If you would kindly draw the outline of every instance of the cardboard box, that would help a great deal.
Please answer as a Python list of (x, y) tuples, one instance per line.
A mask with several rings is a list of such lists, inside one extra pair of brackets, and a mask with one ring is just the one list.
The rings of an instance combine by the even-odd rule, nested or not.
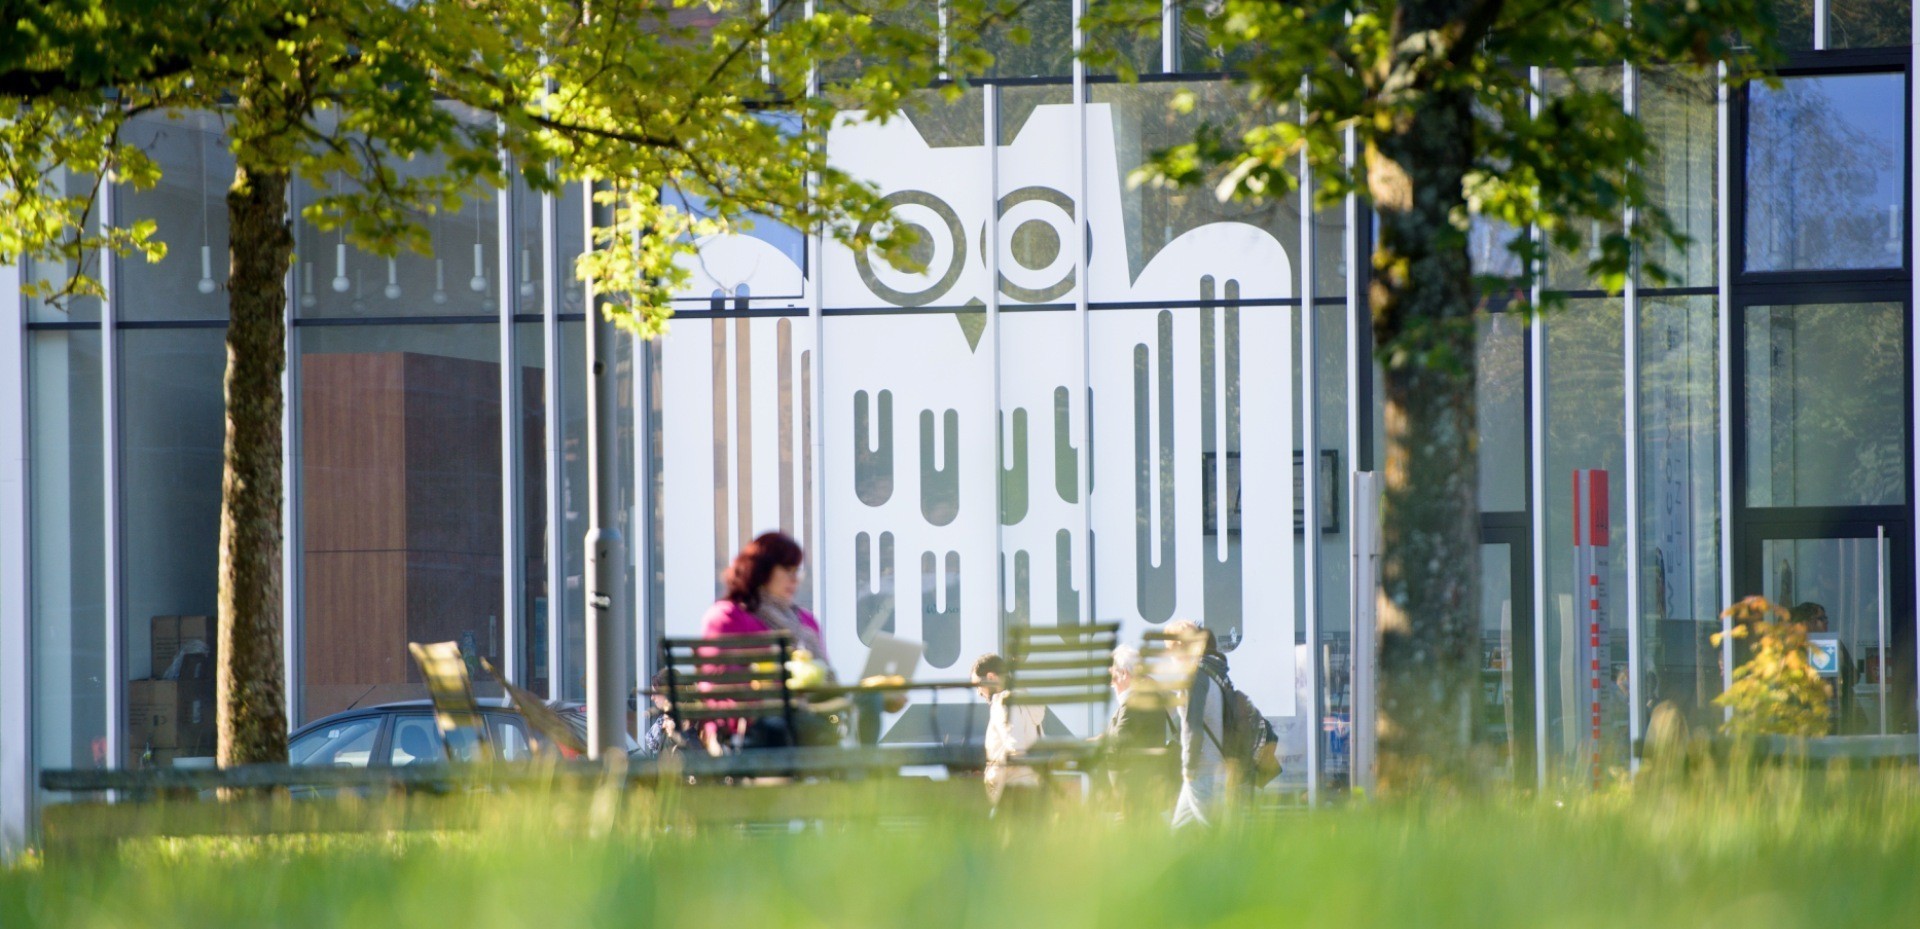
[[(186, 642), (199, 641), (204, 645), (207, 657), (205, 678), (212, 679), (211, 665), (217, 639), (217, 624), (212, 616), (154, 616), (151, 621), (151, 678), (162, 679), (171, 666), (176, 655)], [(183, 670), (179, 677), (183, 679), (198, 679)]]
[(147, 748), (176, 750), (179, 755), (211, 754), (215, 738), (215, 689), (213, 680), (189, 680), (181, 681), (141, 680), (128, 683), (129, 721), (129, 745), (135, 757)]

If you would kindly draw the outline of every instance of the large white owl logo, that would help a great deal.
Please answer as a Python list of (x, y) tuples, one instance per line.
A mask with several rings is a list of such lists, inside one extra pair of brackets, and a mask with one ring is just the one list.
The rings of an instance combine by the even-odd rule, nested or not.
[[(1269, 713), (1290, 714), (1293, 703), (1292, 482), (1280, 476), (1240, 484), (1239, 474), (1288, 475), (1292, 457), (1291, 311), (1287, 307), (1231, 308), (1243, 295), (1271, 301), (1293, 295), (1292, 260), (1270, 232), (1244, 223), (1218, 222), (1179, 234), (1133, 274), (1111, 109), (1086, 107), (1088, 203), (1078, 203), (1078, 114), (1071, 104), (1035, 107), (1010, 146), (930, 146), (909, 121), (845, 124), (830, 136), (830, 158), (886, 193), (895, 220), (917, 231), (916, 271), (828, 242), (816, 282), (774, 244), (742, 236), (705, 241), (685, 298), (749, 296), (798, 307), (816, 286), (827, 313), (819, 346), (806, 319), (683, 320), (665, 347), (663, 400), (668, 629), (686, 630), (713, 595), (712, 570), (732, 545), (765, 528), (822, 529), (812, 583), (835, 664), (851, 674), (873, 632), (887, 630), (928, 643), (927, 661), (947, 670), (1000, 645), (1004, 625), (1121, 618), (1127, 637), (1179, 615), (1231, 631), (1237, 679)], [(987, 301), (996, 292), (1002, 312), (996, 351), (981, 351)], [(811, 477), (818, 447), (824, 512), (813, 514)], [(1083, 285), (1096, 309), (1085, 321), (1071, 310)], [(817, 390), (825, 420), (814, 424), (804, 401)], [(1078, 281), (1074, 250), (1085, 242), (1087, 281)], [(1079, 486), (1086, 456), (1091, 456), (1092, 489)], [(1082, 442), (1090, 414), (1097, 457)]]

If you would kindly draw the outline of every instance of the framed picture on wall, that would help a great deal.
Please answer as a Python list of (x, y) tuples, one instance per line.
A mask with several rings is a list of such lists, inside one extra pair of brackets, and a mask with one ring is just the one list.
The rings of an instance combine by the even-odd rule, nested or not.
[[(1334, 534), (1340, 532), (1339, 503), (1340, 498), (1339, 469), (1339, 453), (1337, 449), (1322, 449), (1317, 460), (1319, 469), (1317, 490), (1320, 531), (1324, 534)], [(1305, 498), (1304, 473), (1302, 466), (1302, 452), (1296, 449), (1293, 454), (1293, 468), (1294, 530), (1296, 534), (1304, 534), (1305, 519), (1302, 504)]]
[[(1220, 533), (1220, 494), (1217, 487), (1220, 476), (1220, 452), (1203, 452), (1202, 475), (1203, 535), (1214, 536)], [(1229, 452), (1225, 454), (1224, 470), (1226, 485), (1232, 493), (1226, 505), (1226, 533), (1231, 536), (1238, 536), (1241, 525), (1241, 505), (1240, 452)]]

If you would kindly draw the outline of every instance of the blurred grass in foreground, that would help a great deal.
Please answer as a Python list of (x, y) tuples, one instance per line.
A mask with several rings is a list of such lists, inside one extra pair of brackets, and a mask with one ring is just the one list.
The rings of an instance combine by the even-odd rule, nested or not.
[(561, 927), (634, 925), (794, 927), (1363, 926), (1909, 926), (1920, 911), (1920, 787), (1912, 770), (1826, 774), (1755, 768), (1678, 786), (1644, 782), (1563, 803), (1517, 799), (1260, 816), (1232, 829), (1175, 835), (1155, 823), (1120, 823), (1075, 808), (1035, 823), (988, 823), (973, 805), (920, 800), (906, 816), (872, 786), (828, 785), (822, 792), (829, 814), (794, 831), (692, 822), (693, 797), (722, 806), (747, 799), (719, 788), (651, 794), (582, 791), (351, 803), (342, 809), (362, 817), (375, 810), (407, 831), (132, 840), (21, 861), (0, 872), (0, 926), (364, 927), (368, 926)]

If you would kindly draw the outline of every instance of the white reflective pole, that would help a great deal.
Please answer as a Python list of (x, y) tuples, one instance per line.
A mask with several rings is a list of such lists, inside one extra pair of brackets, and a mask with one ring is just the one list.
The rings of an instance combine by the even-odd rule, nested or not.
[[(1717, 264), (1719, 289), (1718, 310), (1718, 336), (1716, 367), (1718, 402), (1720, 551), (1722, 595), (1720, 602), (1730, 602), (1736, 595), (1734, 583), (1734, 551), (1737, 534), (1732, 467), (1732, 431), (1739, 425), (1732, 420), (1732, 387), (1730, 371), (1733, 333), (1733, 313), (1729, 203), (1731, 194), (1729, 174), (1730, 160), (1729, 114), (1730, 100), (1725, 63), (1718, 66), (1716, 96), (1717, 148)], [(1722, 689), (1730, 688), (1733, 658), (1731, 637), (1723, 635), (1721, 649)], [(1730, 622), (1722, 620), (1721, 633), (1730, 631)], [(1723, 717), (1730, 720), (1732, 711), (1730, 707), (1723, 709)]]
[[(1642, 655), (1641, 650), (1642, 619), (1640, 551), (1639, 474), (1638, 451), (1640, 447), (1639, 411), (1638, 407), (1640, 372), (1638, 345), (1638, 250), (1637, 245), (1623, 293), (1623, 407), (1625, 544), (1627, 641), (1629, 682), (1628, 691), (1628, 772), (1637, 773), (1640, 764)], [(1638, 116), (1638, 72), (1631, 64), (1623, 68), (1623, 101), (1626, 112)], [(1629, 232), (1637, 217), (1634, 209), (1627, 209), (1624, 221)]]
[(29, 836), (33, 796), (32, 774), (34, 769), (31, 733), (31, 647), (28, 580), (27, 483), (27, 347), (24, 302), (20, 294), (21, 268), (0, 264), (0, 451), (0, 521), (0, 592), (0, 659), (0, 865), (8, 862), (15, 851), (24, 847)]
[[(1318, 508), (1319, 493), (1317, 415), (1317, 317), (1315, 304), (1315, 246), (1311, 167), (1305, 150), (1299, 156), (1300, 268), (1301, 393), (1299, 411), (1301, 425), (1302, 465), (1303, 561), (1304, 636), (1307, 646), (1309, 706), (1297, 710), (1307, 716), (1308, 807), (1317, 805), (1322, 765), (1321, 753), (1324, 722), (1318, 608), (1319, 529), (1321, 518)], [(1303, 80), (1301, 91), (1304, 100), (1308, 85)]]
[[(1545, 627), (1547, 619), (1546, 538), (1546, 494), (1547, 322), (1535, 312), (1529, 331), (1530, 376), (1527, 393), (1532, 399), (1530, 410), (1531, 534), (1534, 641), (1535, 735), (1536, 784), (1543, 790), (1547, 782), (1547, 737), (1545, 687)], [(1529, 108), (1537, 115), (1540, 105), (1541, 70), (1533, 67), (1529, 77), (1534, 92)], [(1530, 291), (1530, 301), (1537, 311), (1542, 289), (1539, 276), (1543, 269), (1535, 269), (1534, 279)], [(1527, 233), (1537, 238), (1541, 234), (1536, 227)]]

